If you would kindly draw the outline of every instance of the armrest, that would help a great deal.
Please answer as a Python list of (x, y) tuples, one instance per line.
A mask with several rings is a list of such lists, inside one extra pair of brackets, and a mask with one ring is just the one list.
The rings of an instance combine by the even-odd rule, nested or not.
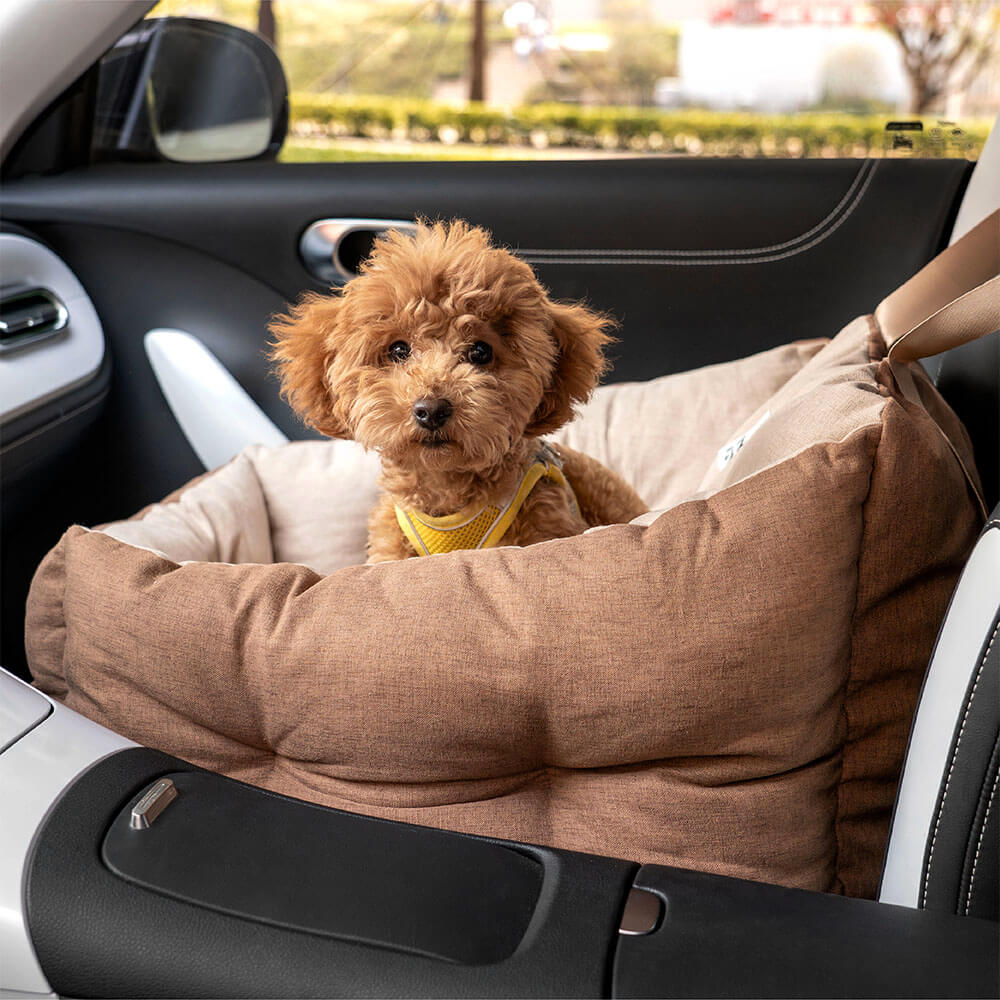
[[(280, 796), (200, 770), (161, 753), (134, 748), (104, 759), (68, 788), (40, 829), (27, 867), (26, 896), (30, 934), (43, 972), (57, 994), (75, 996), (604, 996), (621, 913), (636, 864), (492, 840), (359, 816)], [(158, 799), (150, 809), (146, 793), (163, 778), (170, 778), (178, 794), (161, 811)], [(134, 829), (132, 813), (140, 805), (147, 827)]]
[(659, 866), (643, 866), (633, 883), (662, 899), (662, 918), (653, 933), (620, 938), (616, 955), (613, 981), (615, 995), (637, 997), (730, 996), (753, 997), (994, 997), (998, 995), (998, 926), (992, 922), (832, 895), (799, 890)]
[[(25, 897), (30, 937), (47, 980), (60, 995), (135, 996), (971, 996), (997, 996), (997, 927), (994, 923), (690, 872), (459, 834), (364, 817), (279, 796), (192, 767), (164, 754), (137, 747), (102, 759), (70, 785), (39, 828), (27, 866)], [(166, 776), (176, 786), (176, 799), (147, 809), (149, 827), (135, 830), (131, 814), (153, 785)], [(640, 935), (622, 934), (633, 923), (624, 905), (634, 886), (645, 901), (659, 901)]]

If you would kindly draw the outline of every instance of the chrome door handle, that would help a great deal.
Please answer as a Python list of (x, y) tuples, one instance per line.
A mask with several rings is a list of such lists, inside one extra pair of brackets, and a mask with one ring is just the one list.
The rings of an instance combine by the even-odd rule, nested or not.
[(300, 240), (299, 251), (305, 265), (312, 275), (325, 283), (341, 285), (357, 276), (359, 266), (369, 255), (374, 239), (382, 233), (393, 229), (415, 234), (417, 228), (414, 222), (403, 220), (344, 218), (317, 220), (305, 230)]

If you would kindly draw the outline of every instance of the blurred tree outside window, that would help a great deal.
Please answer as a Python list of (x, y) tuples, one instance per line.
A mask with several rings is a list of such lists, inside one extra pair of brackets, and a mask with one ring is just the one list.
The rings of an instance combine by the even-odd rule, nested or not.
[(878, 23), (888, 29), (899, 43), (911, 85), (910, 112), (919, 115), (932, 111), (937, 103), (955, 93), (967, 90), (995, 54), (997, 36), (1000, 31), (1000, 6), (993, 0), (945, 1), (916, 3), (899, 0), (880, 0), (871, 6)]
[(1000, 3), (995, 0), (492, 0), (161, 0), (149, 16), (192, 16), (224, 21), (258, 33), (276, 48), (286, 71), (291, 97), (291, 125), (282, 160), (507, 159), (670, 155), (779, 156), (977, 156), (1000, 105)]
[(273, 47), (277, 48), (277, 31), (273, 0), (258, 0), (257, 33), (270, 43)]

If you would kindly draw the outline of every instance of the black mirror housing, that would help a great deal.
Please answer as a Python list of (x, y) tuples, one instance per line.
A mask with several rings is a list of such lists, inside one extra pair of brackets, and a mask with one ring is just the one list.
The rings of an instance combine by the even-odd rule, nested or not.
[(282, 145), (288, 126), (288, 89), (283, 70), (275, 51), (259, 36), (227, 24), (192, 18), (144, 19), (101, 59), (97, 90), (92, 155), (94, 160), (120, 160), (206, 162), (275, 158)]

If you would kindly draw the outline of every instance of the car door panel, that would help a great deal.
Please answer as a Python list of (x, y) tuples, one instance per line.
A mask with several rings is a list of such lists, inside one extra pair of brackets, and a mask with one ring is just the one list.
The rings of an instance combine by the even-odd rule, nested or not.
[(299, 239), (312, 222), (326, 217), (415, 218), (461, 217), (485, 226), (529, 261), (556, 298), (585, 298), (624, 324), (613, 380), (624, 380), (693, 367), (766, 348), (779, 341), (830, 334), (875, 303), (942, 248), (970, 168), (966, 161), (840, 160), (638, 160), (620, 161), (299, 165), (114, 166), (10, 185), (7, 215), (23, 222), (91, 223), (141, 233), (194, 249), (226, 262), (290, 299), (304, 288), (325, 288), (306, 268), (299, 253)]

